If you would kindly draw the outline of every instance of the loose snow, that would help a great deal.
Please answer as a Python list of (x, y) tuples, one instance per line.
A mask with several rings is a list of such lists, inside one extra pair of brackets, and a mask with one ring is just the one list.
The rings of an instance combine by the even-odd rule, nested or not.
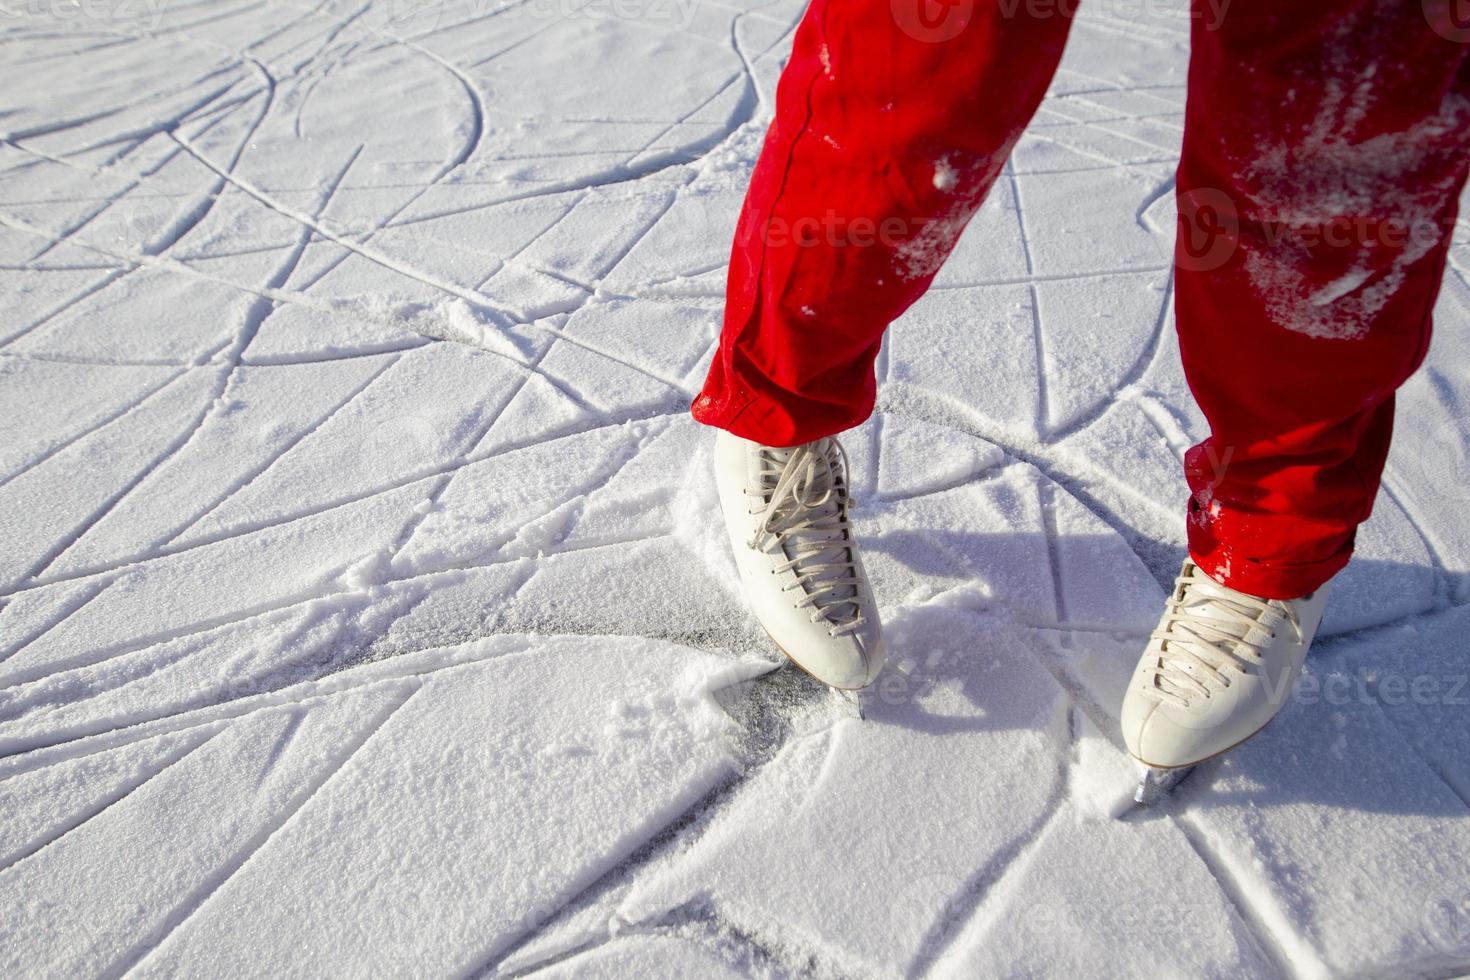
[[(1200, 769), (1159, 809), (1137, 809), (1115, 719), (1125, 680), (1183, 551), (1182, 451), (1206, 433), (1177, 363), (1169, 269), (1189, 16), (1160, 4), (1083, 7), (1060, 75), (933, 290), (892, 329), (879, 360), (879, 411), (849, 437), (859, 526), (894, 651), (890, 668), (855, 704), (781, 665), (737, 595), (710, 476), (709, 434), (686, 417), (716, 341), (728, 243), (802, 3), (324, 3), (182, 0), (177, 3), (12, 4), (0, 35), (0, 281), (0, 928), (0, 975), (1115, 976), (1445, 977), (1470, 969), (1470, 337), (1470, 234), (1458, 226), (1427, 366), (1404, 388), (1386, 484), (1291, 705), (1257, 741)], [(1350, 275), (1317, 300), (1361, 293)]]

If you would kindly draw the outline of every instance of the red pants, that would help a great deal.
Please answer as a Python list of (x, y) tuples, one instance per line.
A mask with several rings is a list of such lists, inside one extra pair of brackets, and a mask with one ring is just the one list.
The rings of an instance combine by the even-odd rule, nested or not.
[[(1176, 316), (1186, 376), (1212, 430), (1187, 456), (1189, 551), (1205, 571), (1247, 593), (1282, 599), (1311, 592), (1348, 562), (1357, 525), (1369, 515), (1390, 441), (1394, 392), (1423, 359), (1470, 145), (1470, 31), (1451, 20), (1451, 0), (1233, 0), (1221, 18), (1206, 3), (1196, 3), (1183, 150), (1177, 179)], [(778, 89), (776, 113), (751, 181), (732, 254), (723, 335), (705, 387), (692, 408), (696, 419), (769, 445), (793, 445), (856, 426), (871, 413), (876, 396), (872, 365), (885, 328), (923, 293), (988, 191), (1049, 85), (1071, 24), (1068, 0), (811, 0)]]

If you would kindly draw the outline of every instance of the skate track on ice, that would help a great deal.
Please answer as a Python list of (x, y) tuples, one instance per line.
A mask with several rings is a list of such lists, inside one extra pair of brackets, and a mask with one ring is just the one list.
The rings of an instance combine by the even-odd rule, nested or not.
[(1264, 736), (1196, 773), (1164, 807), (1138, 811), (1114, 716), (1124, 682), (1183, 553), (1181, 452), (1205, 433), (1176, 363), (1169, 268), (1189, 22), (1124, 3), (1084, 5), (1061, 72), (998, 185), (934, 288), (890, 333), (880, 359), (880, 411), (848, 439), (869, 567), (890, 628), (894, 664), (857, 709), (783, 668), (736, 596), (708, 473), (708, 437), (684, 414), (715, 344), (728, 242), (800, 4), (650, 3), (630, 17), (605, 4), (101, 0), (85, 6), (6, 3), (0, 33), (0, 717), (0, 972), (7, 976), (255, 975), (944, 977), (1007, 976), (1449, 977), (1470, 969), (1470, 305), (1470, 230), (1458, 226), (1428, 365), (1404, 390), (1386, 489), (1332, 600), (1304, 691)]

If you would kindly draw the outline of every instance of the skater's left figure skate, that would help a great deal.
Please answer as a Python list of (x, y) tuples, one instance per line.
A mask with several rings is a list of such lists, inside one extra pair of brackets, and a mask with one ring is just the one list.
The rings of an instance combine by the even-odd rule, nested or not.
[(845, 452), (834, 437), (788, 448), (765, 447), (722, 430), (717, 433), (715, 455), (716, 482), (744, 593), (756, 617), (780, 649), (801, 668), (832, 687), (849, 690), (865, 687), (876, 679), (885, 657), (881, 626), (849, 520), (851, 501)]
[(1146, 774), (1140, 798), (1177, 781), (1180, 774), (1163, 772), (1190, 767), (1228, 751), (1257, 733), (1275, 716), (1291, 693), (1323, 615), (1328, 589), (1325, 585), (1307, 596), (1286, 600), (1270, 600), (1246, 594), (1217, 582), (1191, 561), (1186, 561), (1158, 626), (1137, 665), (1122, 707), (1122, 732), (1131, 755), (1154, 772)]

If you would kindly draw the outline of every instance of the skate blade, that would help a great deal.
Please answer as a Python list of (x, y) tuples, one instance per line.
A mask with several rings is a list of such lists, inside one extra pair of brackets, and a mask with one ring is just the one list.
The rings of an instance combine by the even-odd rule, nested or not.
[(1169, 796), (1175, 788), (1195, 770), (1195, 765), (1172, 769), (1162, 769), (1147, 767), (1143, 769), (1134, 798), (1135, 803), (1144, 806), (1154, 806)]
[(830, 688), (834, 695), (839, 707), (846, 715), (860, 721), (866, 720), (860, 696), (857, 690), (834, 688)]

